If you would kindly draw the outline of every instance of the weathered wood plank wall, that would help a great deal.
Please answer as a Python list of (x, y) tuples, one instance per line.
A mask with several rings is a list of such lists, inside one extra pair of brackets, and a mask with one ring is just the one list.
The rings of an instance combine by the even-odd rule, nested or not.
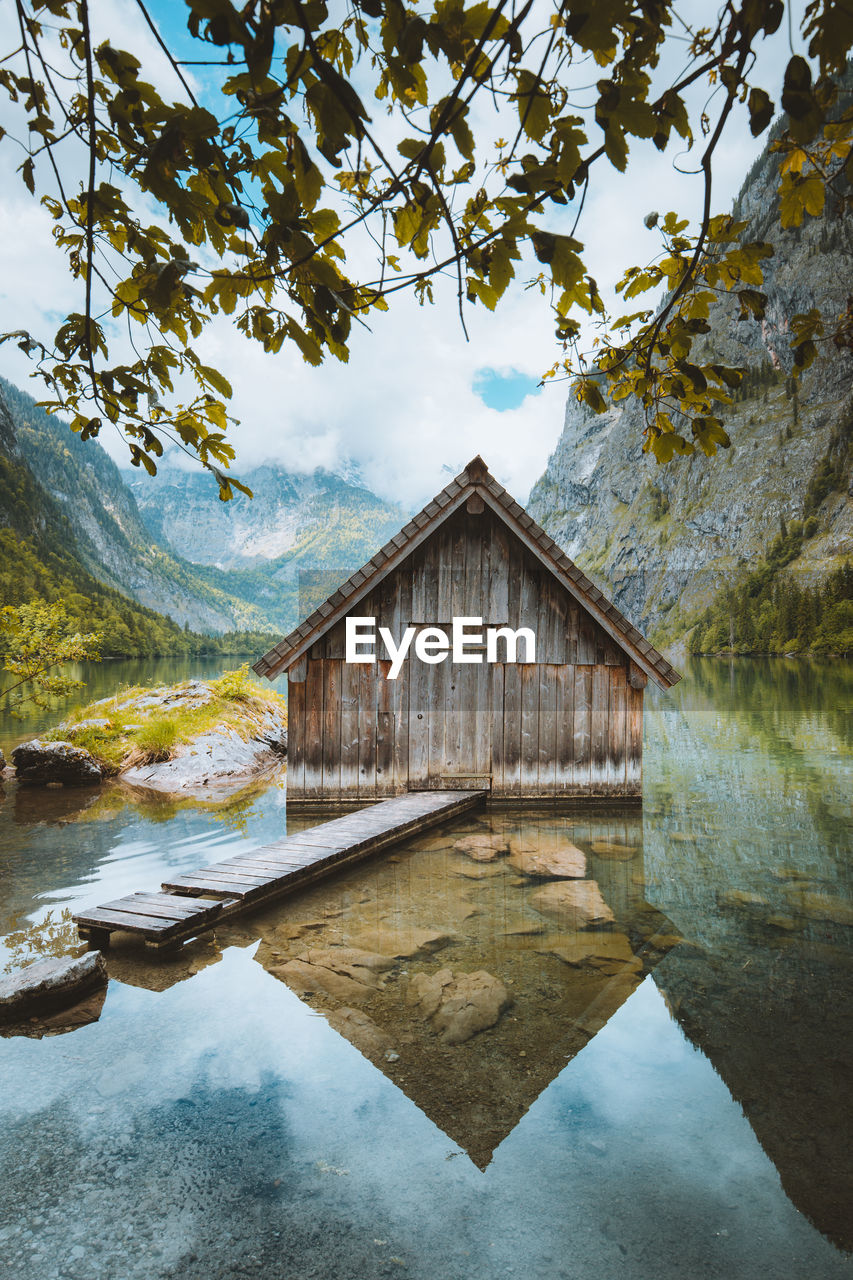
[(490, 785), (495, 796), (636, 795), (641, 785), (643, 689), (632, 686), (627, 655), (489, 510), (474, 516), (460, 510), (352, 611), (375, 619), (398, 639), (408, 625), (450, 627), (453, 616), (482, 617), (484, 626), (531, 627), (537, 638), (536, 663), (427, 664), (410, 656), (394, 682), (384, 678), (391, 663), (349, 664), (344, 661), (345, 629), (342, 621), (313, 645), (307, 659), (290, 672), (288, 795), (290, 799), (379, 798), (409, 790)]

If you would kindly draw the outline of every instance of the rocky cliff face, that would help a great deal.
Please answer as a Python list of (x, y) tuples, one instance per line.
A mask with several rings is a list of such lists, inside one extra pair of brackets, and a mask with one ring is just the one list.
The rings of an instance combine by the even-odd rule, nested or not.
[[(753, 168), (735, 205), (735, 215), (749, 220), (747, 239), (767, 239), (776, 245), (776, 256), (766, 264), (767, 320), (740, 320), (733, 300), (721, 300), (712, 316), (708, 341), (721, 362), (746, 365), (751, 374), (724, 418), (734, 446), (710, 459), (699, 455), (661, 467), (642, 451), (642, 415), (636, 408), (612, 408), (599, 418), (570, 399), (561, 438), (545, 472), (532, 491), (529, 510), (642, 630), (663, 641), (676, 639), (733, 575), (753, 568), (785, 520), (802, 519), (809, 485), (825, 458), (838, 455), (833, 435), (849, 433), (853, 409), (853, 359), (834, 351), (807, 371), (792, 395), (789, 317), (816, 306), (832, 319), (845, 309), (850, 286), (853, 228), (835, 209), (795, 230), (781, 231), (775, 195), (777, 157), (766, 152)], [(848, 461), (844, 480), (825, 495), (814, 513), (818, 526), (789, 570), (815, 579), (853, 554), (853, 492)]]

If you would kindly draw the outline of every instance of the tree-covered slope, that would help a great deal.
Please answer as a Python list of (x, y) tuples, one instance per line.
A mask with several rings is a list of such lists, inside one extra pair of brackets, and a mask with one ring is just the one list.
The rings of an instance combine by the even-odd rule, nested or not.
[(143, 606), (95, 577), (88, 569), (64, 504), (46, 490), (31, 471), (16, 436), (15, 425), (0, 389), (0, 603), (13, 606), (37, 600), (62, 602), (72, 631), (99, 631), (103, 634), (102, 654), (108, 656), (172, 655), (199, 652), (240, 651), (248, 646), (259, 649), (267, 637), (203, 636), (182, 628), (175, 622)]
[[(221, 633), (233, 630), (287, 631), (357, 566), (365, 562), (407, 521), (407, 511), (376, 496), (355, 480), (320, 470), (305, 476), (275, 465), (259, 467), (246, 476), (256, 495), (222, 504), (210, 476), (164, 464), (157, 476), (121, 473), (97, 441), (84, 442), (61, 421), (42, 412), (30, 396), (0, 379), (9, 439), (0, 439), (0, 450), (19, 479), (7, 492), (4, 507), (7, 527), (44, 523), (53, 529), (61, 516), (66, 533), (55, 542), (73, 547), (73, 562), (93, 579), (196, 631)], [(24, 552), (17, 557), (16, 576), (24, 573)], [(33, 560), (26, 573), (38, 576), (38, 563)]]
[(30, 396), (0, 379), (0, 390), (10, 413), (21, 454), (37, 481), (63, 512), (75, 536), (77, 556), (92, 576), (147, 606), (197, 630), (216, 632), (272, 625), (259, 608), (230, 591), (222, 580), (204, 581), (195, 574), (193, 568), (152, 535), (142, 521), (133, 498), (114, 463), (96, 441), (82, 442), (63, 421), (42, 412)]

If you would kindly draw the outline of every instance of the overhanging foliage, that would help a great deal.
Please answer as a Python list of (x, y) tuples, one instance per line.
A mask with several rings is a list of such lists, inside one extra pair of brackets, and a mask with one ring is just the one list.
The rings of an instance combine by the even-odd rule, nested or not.
[[(645, 445), (659, 460), (727, 445), (724, 411), (743, 371), (690, 358), (716, 294), (735, 292), (744, 316), (763, 317), (762, 264), (773, 246), (741, 241), (745, 225), (712, 211), (712, 166), (737, 101), (746, 103), (754, 136), (767, 129), (778, 105), (787, 112), (787, 126), (774, 144), (782, 159), (779, 194), (783, 227), (822, 213), (830, 189), (847, 209), (853, 112), (836, 94), (853, 36), (853, 16), (838, 0), (810, 0), (802, 21), (802, 36), (818, 76), (800, 55), (790, 57), (780, 94), (753, 81), (757, 47), (786, 17), (782, 0), (728, 0), (708, 27), (691, 28), (670, 0), (500, 0), (466, 5), (463, 0), (352, 0), (347, 6), (315, 0), (186, 0), (188, 31), (199, 57), (185, 60), (164, 41), (142, 0), (137, 6), (169, 61), (178, 100), (166, 100), (132, 52), (92, 40), (89, 0), (15, 0), (16, 32), (0, 71), (17, 120), (4, 145), (22, 145), (21, 179), (54, 218), (54, 234), (81, 285), (81, 308), (66, 318), (51, 342), (21, 331), (9, 335), (38, 360), (52, 406), (73, 412), (73, 427), (87, 438), (113, 422), (126, 436), (133, 462), (153, 473), (167, 440), (176, 440), (214, 472), (224, 499), (243, 486), (225, 472), (235, 455), (227, 437), (230, 387), (224, 372), (204, 364), (191, 346), (221, 312), (270, 353), (294, 342), (307, 362), (318, 365), (328, 353), (346, 361), (351, 328), (404, 289), (429, 302), (438, 277), (453, 276), (462, 320), (469, 302), (495, 309), (527, 254), (542, 267), (535, 281), (553, 309), (562, 355), (545, 377), (570, 377), (574, 395), (600, 413), (610, 399), (639, 398), (646, 413)], [(698, 229), (672, 212), (660, 220), (661, 252), (648, 267), (628, 267), (619, 288), (627, 301), (666, 287), (665, 301), (610, 318), (576, 236), (585, 199), (603, 165), (625, 171), (635, 141), (650, 140), (661, 152), (674, 140), (699, 151), (705, 193)], [(795, 369), (813, 361), (819, 341), (852, 342), (849, 314), (830, 323), (815, 312), (794, 318)], [(221, 66), (222, 119), (196, 100), (186, 63)], [(495, 147), (479, 141), (472, 123), (486, 100), (513, 126)], [(656, 72), (673, 41), (687, 54), (681, 74), (661, 88)], [(598, 319), (600, 335), (593, 353), (579, 348), (582, 314)], [(593, 84), (593, 120), (574, 107), (574, 91)], [(690, 90), (698, 82), (713, 91), (705, 109), (691, 113)], [(133, 356), (121, 360), (117, 327), (109, 321), (126, 321)], [(355, 272), (369, 241), (376, 266)], [(175, 399), (190, 378), (194, 396)]]

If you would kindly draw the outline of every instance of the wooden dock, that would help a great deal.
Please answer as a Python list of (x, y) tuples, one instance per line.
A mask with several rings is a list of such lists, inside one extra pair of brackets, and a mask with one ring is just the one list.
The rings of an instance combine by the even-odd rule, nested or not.
[(151, 951), (169, 951), (239, 912), (270, 902), (334, 871), (339, 867), (372, 854), (483, 803), (485, 790), (413, 792), (383, 801), (310, 828), (277, 842), (165, 881), (160, 892), (138, 892), (74, 915), (79, 935), (92, 947), (107, 948), (112, 932), (128, 932), (139, 936)]

